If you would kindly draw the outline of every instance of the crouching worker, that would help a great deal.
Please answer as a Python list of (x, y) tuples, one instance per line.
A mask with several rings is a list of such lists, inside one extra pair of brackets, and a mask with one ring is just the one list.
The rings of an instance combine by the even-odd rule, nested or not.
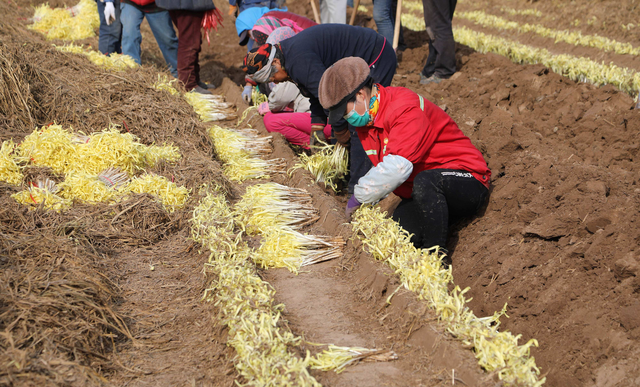
[(330, 118), (344, 117), (356, 129), (365, 151), (374, 166), (366, 175), (360, 178), (347, 205), (346, 210), (348, 216), (362, 204), (374, 204), (393, 191), (402, 199), (392, 217), (407, 231), (413, 235), (411, 240), (416, 248), (445, 247), (449, 226), (453, 221), (476, 214), (488, 198), (491, 172), (481, 154), (447, 114), (437, 106), (407, 88), (399, 87), (384, 87), (371, 81), (369, 65), (361, 58), (349, 57), (338, 61), (324, 72), (319, 85), (319, 99), (323, 107), (329, 110)]
[[(301, 146), (306, 149), (309, 149), (310, 136), (312, 129), (310, 107), (309, 99), (303, 96), (295, 84), (291, 82), (282, 82), (273, 86), (267, 102), (260, 104), (258, 108), (259, 113), (263, 115), (264, 124), (267, 131), (281, 133), (290, 143)], [(331, 136), (331, 125), (324, 126), (324, 134), (327, 139)]]

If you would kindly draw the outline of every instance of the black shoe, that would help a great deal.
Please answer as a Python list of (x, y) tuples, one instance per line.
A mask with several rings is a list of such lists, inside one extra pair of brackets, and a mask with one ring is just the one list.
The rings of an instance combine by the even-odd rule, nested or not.
[(444, 79), (437, 76), (435, 74), (428, 77), (421, 73), (420, 76), (420, 84), (427, 85), (425, 84), (435, 83), (439, 83)]
[(206, 90), (212, 90), (216, 88), (216, 86), (212, 84), (208, 84), (204, 82), (198, 80), (197, 85)]
[(201, 94), (213, 94), (210, 91), (199, 86), (197, 86), (192, 90), (194, 91)]

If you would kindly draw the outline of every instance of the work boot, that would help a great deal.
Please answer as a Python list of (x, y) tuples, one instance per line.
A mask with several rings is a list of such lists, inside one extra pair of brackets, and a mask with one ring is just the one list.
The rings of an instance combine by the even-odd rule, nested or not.
[(445, 79), (439, 77), (434, 74), (429, 77), (427, 77), (423, 74), (421, 72), (420, 77), (420, 84), (427, 85), (425, 84), (436, 83), (440, 83), (440, 82)]
[(204, 82), (198, 80), (197, 85), (206, 90), (212, 90), (216, 88), (216, 86), (212, 84), (208, 84)]

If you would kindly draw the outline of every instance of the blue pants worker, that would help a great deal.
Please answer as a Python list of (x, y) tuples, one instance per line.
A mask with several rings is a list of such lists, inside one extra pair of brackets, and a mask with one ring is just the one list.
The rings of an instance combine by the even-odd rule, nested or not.
[(98, 46), (101, 53), (107, 55), (113, 53), (122, 54), (122, 25), (120, 21), (120, 0), (113, 0), (116, 19), (108, 26), (104, 15), (105, 4), (102, 0), (97, 0), (98, 11), (100, 19), (99, 36), (99, 42)]
[(139, 64), (141, 64), (141, 46), (142, 36), (140, 32), (140, 26), (145, 16), (160, 49), (172, 75), (177, 78), (178, 77), (177, 68), (178, 39), (175, 32), (171, 18), (168, 11), (163, 9), (151, 12), (146, 12), (129, 3), (121, 2), (120, 17), (123, 28), (122, 47), (122, 53), (130, 56)]

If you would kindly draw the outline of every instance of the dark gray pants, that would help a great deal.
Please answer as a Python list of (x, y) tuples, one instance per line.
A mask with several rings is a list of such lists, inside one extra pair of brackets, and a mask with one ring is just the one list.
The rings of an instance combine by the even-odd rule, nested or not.
[(428, 77), (434, 74), (438, 77), (446, 79), (452, 76), (456, 71), (455, 48), (455, 43), (452, 30), (452, 20), (457, 2), (457, 0), (422, 0), (423, 4), (425, 24), (430, 38), (428, 59), (421, 73)]
[(448, 232), (450, 226), (465, 218), (474, 216), (487, 200), (489, 191), (485, 186), (468, 172), (458, 170), (434, 169), (420, 172), (414, 179), (412, 197), (408, 199), (403, 199), (394, 212), (393, 217), (405, 230), (412, 234), (411, 241), (416, 248), (429, 248), (435, 246), (446, 247)]

